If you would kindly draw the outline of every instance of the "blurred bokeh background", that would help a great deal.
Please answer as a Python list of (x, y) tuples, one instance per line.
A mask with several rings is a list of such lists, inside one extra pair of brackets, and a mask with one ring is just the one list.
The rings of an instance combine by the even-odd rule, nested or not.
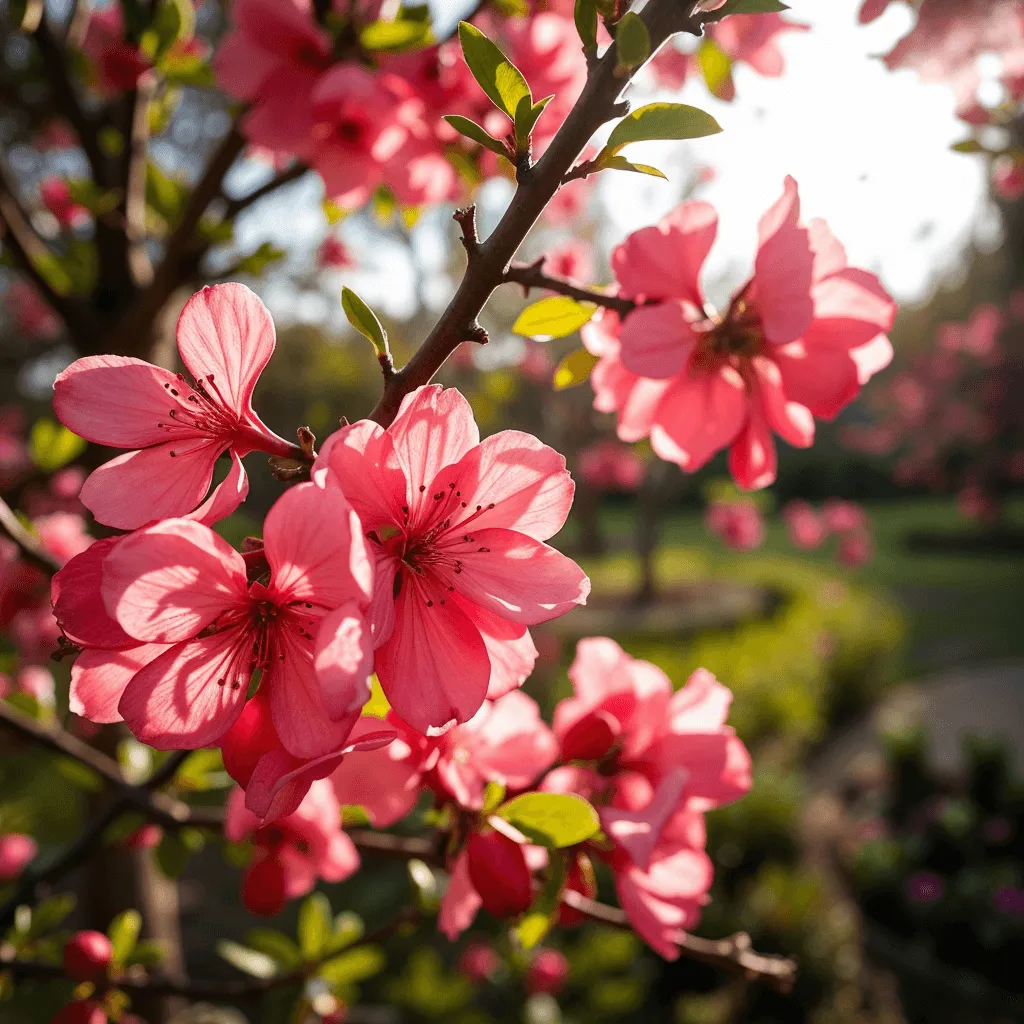
[[(590, 387), (553, 388), (552, 373), (579, 336), (538, 344), (511, 331), (525, 299), (511, 287), (493, 297), (483, 319), (492, 339), (486, 347), (463, 345), (441, 376), (468, 395), (484, 434), (512, 426), (531, 431), (566, 454), (580, 488), (572, 519), (555, 543), (574, 553), (594, 580), (590, 605), (536, 631), (539, 666), (525, 688), (547, 712), (570, 691), (565, 672), (580, 636), (607, 635), (681, 684), (696, 666), (707, 666), (736, 694), (730, 719), (755, 756), (755, 785), (749, 797), (708, 817), (716, 883), (700, 931), (712, 937), (746, 929), (758, 950), (796, 955), (802, 973), (789, 997), (685, 960), (666, 965), (630, 934), (590, 924), (555, 936), (569, 973), (550, 985), (525, 980), (526, 966), (494, 929), (478, 926), (453, 947), (426, 920), (352, 965), (346, 983), (387, 1022), (636, 1021), (682, 1024), (969, 1024), (1024, 1019), (1024, 479), (1024, 187), (1005, 168), (1024, 140), (1020, 120), (966, 122), (954, 89), (878, 60), (911, 28), (915, 13), (898, 2), (868, 26), (857, 24), (857, 0), (794, 0), (788, 20), (808, 27), (778, 35), (785, 73), (768, 77), (736, 61), (734, 102), (713, 97), (699, 72), (674, 91), (648, 71), (640, 88), (653, 97), (680, 96), (713, 112), (726, 131), (692, 144), (642, 144), (634, 157), (659, 165), (671, 180), (605, 174), (565, 218), (547, 217), (526, 241), (525, 258), (551, 253), (566, 276), (607, 284), (610, 248), (688, 196), (715, 204), (722, 228), (706, 272), (709, 296), (722, 304), (750, 270), (757, 219), (790, 173), (799, 181), (805, 215), (825, 218), (857, 264), (875, 271), (902, 306), (892, 337), (896, 359), (806, 452), (782, 448), (778, 483), (764, 493), (742, 494), (729, 482), (723, 455), (692, 476), (616, 440), (612, 418), (593, 412)], [(241, 214), (232, 237), (208, 254), (196, 283), (225, 275), (252, 285), (268, 303), (278, 326), (279, 350), (255, 395), (261, 418), (286, 438), (304, 423), (320, 437), (371, 410), (381, 389), (373, 350), (347, 326), (338, 302), (342, 283), (356, 289), (384, 319), (399, 363), (412, 352), (450, 296), (464, 264), (448, 208), (402, 209), (384, 191), (363, 211), (339, 218), (310, 174)], [(102, 459), (55, 423), (49, 404), (53, 376), (77, 355), (56, 315), (9, 264), (0, 273), (0, 493), (49, 543), (69, 552), (81, 543), (80, 470)], [(67, 665), (47, 660), (55, 639), (41, 574), (0, 546), (0, 695), (39, 715), (67, 713)], [(152, 854), (177, 886), (185, 961), (202, 977), (230, 975), (210, 936), (244, 939), (250, 926), (219, 847), (165, 837)], [(69, 840), (90, 810), (88, 782), (48, 753), (12, 748), (0, 738), (0, 832), (30, 832), (44, 849)], [(152, 209), (171, 220), (197, 162), (225, 129), (224, 107), (202, 90), (186, 90), (153, 145)], [(7, 171), (29, 185), (84, 175), (79, 151), (36, 148), (14, 115), (0, 116)], [(408, 898), (410, 879), (403, 864), (380, 864), (327, 891), (333, 905), (375, 919)], [(256, 531), (280, 485), (254, 460), (249, 504), (218, 528), (234, 542)], [(487, 181), (479, 195), (481, 232), (494, 225), (513, 188), (501, 177)], [(236, 165), (226, 184), (233, 195), (257, 187), (273, 173), (257, 156)], [(1000, 65), (980, 61), (978, 95), (987, 109), (1001, 108)], [(89, 229), (72, 238), (65, 271), (89, 276)], [(196, 769), (196, 789), (215, 793), (228, 781), (215, 762)], [(5, 88), (25, 56), (7, 32)], [(455, 22), (460, 5), (438, 0), (438, 25)], [(223, 14), (208, 2), (199, 12), (215, 35)], [(119, 740), (125, 765), (146, 751)], [(43, 232), (54, 213), (40, 204), (33, 216)], [(247, 1020), (279, 1020), (270, 1004)], [(472, 952), (482, 942), (497, 949), (493, 961)], [(273, 926), (294, 932), (294, 908)]]

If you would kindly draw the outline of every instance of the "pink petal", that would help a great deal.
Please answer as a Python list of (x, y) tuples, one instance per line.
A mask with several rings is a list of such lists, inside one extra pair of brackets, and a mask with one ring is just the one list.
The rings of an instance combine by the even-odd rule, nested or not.
[(325, 616), (317, 636), (314, 664), (321, 686), (324, 705), (331, 719), (337, 720), (352, 712), (358, 712), (370, 697), (369, 677), (373, 671), (374, 645), (369, 625), (357, 604), (347, 602)]
[(684, 369), (693, 351), (695, 340), (683, 303), (676, 299), (652, 305), (641, 306), (625, 317), (620, 336), (622, 344), (621, 357), (625, 368), (641, 377), (660, 380), (674, 377)]
[(469, 873), (468, 855), (464, 850), (455, 861), (447, 889), (441, 901), (438, 916), (438, 927), (450, 941), (455, 941), (465, 930), (471, 926), (482, 906), (482, 900), (472, 883)]
[(454, 592), (449, 591), (450, 599), (454, 600), (479, 630), (484, 641), (491, 664), (491, 672), (487, 694), (488, 700), (494, 700), (519, 687), (532, 671), (538, 655), (535, 645), (526, 627), (503, 618)]
[(51, 581), (51, 599), (54, 615), (66, 636), (74, 642), (85, 647), (118, 648), (132, 646), (136, 643), (107, 611), (102, 598), (102, 569), (106, 557), (119, 542), (121, 537), (111, 537), (99, 540), (67, 562)]
[(221, 538), (206, 527), (188, 520), (166, 520), (122, 538), (103, 562), (102, 594), (107, 610), (129, 634), (140, 640), (164, 643), (175, 643), (195, 636), (224, 612), (247, 603), (246, 569), (242, 557)]
[(652, 446), (659, 457), (677, 464), (689, 472), (694, 472), (708, 462), (716, 452), (728, 445), (742, 428), (748, 404), (746, 388), (741, 376), (731, 366), (723, 366), (709, 373), (681, 374), (670, 386), (659, 403), (651, 431)]
[(154, 520), (184, 515), (191, 512), (202, 502), (210, 487), (216, 460), (227, 446), (223, 441), (199, 439), (173, 441), (121, 455), (101, 466), (88, 477), (78, 497), (100, 523), (120, 529), (134, 529)]
[(831, 420), (859, 393), (860, 387), (856, 362), (851, 354), (840, 347), (821, 343), (809, 334), (805, 338), (772, 349), (772, 358), (780, 370), (786, 396), (805, 407), (815, 416)]
[(807, 229), (799, 227), (800, 207), (797, 185), (794, 179), (786, 177), (783, 197), (763, 216), (759, 224), (759, 248), (755, 263), (755, 284), (756, 302), (765, 335), (770, 342), (783, 343), (797, 339), (810, 326), (814, 313), (811, 289), (814, 258)]
[[(472, 516), (474, 529), (496, 526), (512, 529), (542, 541), (556, 534), (564, 523), (572, 504), (574, 485), (566, 467), (565, 458), (532, 435), (514, 430), (506, 430), (487, 438), (463, 457), (448, 473), (444, 470), (429, 486), (427, 494), (446, 488), (449, 482), (455, 482), (465, 506), (456, 522)], [(484, 510), (477, 516), (478, 505)]]
[(478, 629), (454, 601), (446, 601), (447, 591), (437, 584), (431, 584), (408, 572), (402, 572), (400, 591), (395, 603), (394, 629), (388, 641), (376, 650), (376, 671), (386, 696), (397, 715), (423, 735), (440, 732), (454, 722), (467, 722), (477, 711), (485, 698), (491, 671), (486, 647)]
[(859, 383), (864, 386), (875, 374), (888, 367), (892, 361), (894, 354), (893, 346), (885, 335), (880, 335), (870, 342), (851, 351), (851, 355), (857, 367)]
[(210, 527), (234, 513), (244, 501), (248, 494), (249, 486), (245, 471), (237, 452), (232, 449), (229, 453), (231, 461), (231, 465), (227, 475), (213, 490), (205, 502), (185, 517)]
[(700, 307), (704, 306), (699, 281), (700, 271), (717, 233), (717, 214), (708, 203), (690, 201), (680, 205), (655, 226), (641, 229), (631, 234), (612, 254), (611, 264), (623, 294), (657, 300), (673, 298), (687, 300)]
[(321, 486), (311, 482), (289, 488), (275, 503), (266, 517), (264, 528), (265, 553), (271, 568), (271, 589), (282, 602), (309, 602), (329, 609), (350, 601), (365, 605), (372, 593), (373, 568), (368, 556), (359, 519), (339, 487), (329, 479)]
[(808, 226), (809, 238), (814, 255), (813, 280), (817, 282), (847, 268), (848, 263), (846, 251), (841, 242), (833, 235), (826, 222), (818, 217), (811, 220)]
[(897, 306), (874, 274), (855, 268), (846, 268), (815, 284), (813, 292), (815, 319), (814, 330), (821, 329), (823, 320), (832, 336), (841, 335), (849, 348), (864, 344), (879, 334), (886, 334), (893, 327)]
[(751, 407), (747, 422), (730, 447), (728, 460), (729, 470), (739, 486), (748, 489), (760, 489), (774, 482), (777, 470), (777, 457), (773, 438), (760, 407), (760, 403), (754, 403)]
[(649, 804), (640, 811), (629, 811), (607, 806), (601, 810), (602, 828), (629, 856), (634, 863), (643, 870), (647, 869), (652, 855), (660, 839), (662, 830), (668, 820), (680, 806), (688, 779), (688, 771), (679, 767), (662, 780)]
[(733, 697), (732, 692), (720, 683), (712, 673), (703, 668), (698, 668), (691, 675), (684, 686), (673, 694), (669, 702), (668, 714), (669, 730), (678, 733), (713, 730), (724, 726)]
[(444, 580), (466, 598), (503, 618), (528, 625), (548, 621), (585, 602), (590, 590), (590, 580), (574, 561), (548, 545), (511, 530), (485, 528), (463, 536), (446, 535), (437, 546), (448, 558), (461, 560), (462, 572), (445, 571)]
[(521, 691), (513, 691), (492, 704), (485, 704), (476, 718), (461, 729), (460, 733), (471, 733), (472, 764), (487, 779), (498, 781), (512, 790), (525, 789), (555, 762), (559, 749), (557, 738), (541, 718), (537, 703)]
[(282, 748), (276, 748), (263, 755), (256, 764), (245, 790), (245, 806), (256, 816), (266, 821), (274, 821), (287, 817), (296, 812), (309, 792), (312, 784), (317, 780), (326, 778), (340, 763), (343, 755), (339, 753), (311, 761), (304, 761), (289, 754)]
[(790, 444), (796, 447), (806, 448), (813, 444), (815, 433), (814, 419), (809, 410), (797, 402), (789, 400), (784, 390), (782, 374), (777, 364), (767, 357), (755, 357), (751, 360), (757, 381), (757, 395), (762, 405), (767, 421), (771, 428)]
[(87, 357), (75, 361), (58, 375), (54, 384), (54, 411), (62, 423), (77, 434), (92, 442), (119, 448), (140, 448), (197, 435), (196, 429), (175, 422), (169, 415), (170, 406), (165, 385), (177, 387), (179, 382), (174, 373), (135, 358), (103, 355)]
[(244, 707), (249, 681), (249, 635), (237, 628), (175, 645), (136, 674), (126, 688), (119, 704), (120, 713), (137, 739), (159, 749), (194, 749), (215, 744), (229, 729)]
[(469, 402), (454, 388), (445, 389), (438, 385), (427, 385), (416, 390), (404, 399), (397, 417), (389, 429), (394, 445), (395, 452), (409, 482), (411, 514), (410, 519), (414, 522), (423, 510), (432, 506), (429, 492), (421, 492), (419, 487), (429, 485), (443, 467), (457, 464), (479, 441), (479, 434)]
[(208, 393), (219, 395), (226, 407), (242, 418), (252, 417), (251, 398), (256, 381), (273, 354), (275, 347), (275, 331), (270, 313), (255, 293), (241, 284), (227, 283), (206, 287), (195, 293), (182, 310), (176, 328), (178, 348), (185, 366), (197, 381), (201, 382)]
[(122, 718), (118, 707), (123, 691), (137, 672), (169, 648), (164, 644), (143, 644), (134, 647), (118, 650), (88, 649), (79, 654), (72, 667), (68, 708), (74, 713), (96, 723), (120, 722)]

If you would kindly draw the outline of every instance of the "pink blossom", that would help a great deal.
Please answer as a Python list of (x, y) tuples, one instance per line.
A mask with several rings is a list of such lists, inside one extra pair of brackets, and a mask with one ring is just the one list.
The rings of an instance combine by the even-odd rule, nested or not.
[(111, 4), (91, 10), (82, 46), (83, 52), (92, 62), (96, 70), (96, 83), (103, 94), (107, 96), (135, 88), (139, 77), (151, 67), (151, 63), (138, 48), (125, 40), (125, 28), (123, 11), (120, 4)]
[(885, 333), (893, 323), (895, 307), (873, 274), (847, 266), (845, 251), (820, 220), (801, 227), (797, 183), (787, 177), (784, 195), (760, 220), (760, 240), (753, 277), (736, 293), (722, 318), (708, 314), (698, 282), (700, 271), (717, 231), (717, 217), (708, 203), (685, 202), (655, 226), (632, 233), (612, 256), (620, 293), (637, 301), (637, 308), (627, 315), (616, 338), (614, 319), (607, 317), (584, 334), (584, 343), (602, 359), (592, 374), (596, 409), (619, 412), (619, 438), (630, 442), (649, 435), (656, 454), (692, 472), (702, 467), (722, 448), (729, 447), (729, 467), (736, 481), (745, 488), (765, 487), (776, 478), (775, 433), (799, 448), (814, 443), (814, 417), (832, 418), (859, 393), (860, 387), (891, 360), (892, 350)]
[[(90, 356), (75, 361), (55, 379), (54, 409), (59, 419), (71, 430), (94, 443), (132, 449), (95, 470), (82, 488), (81, 501), (102, 524), (130, 530), (157, 519), (182, 515), (196, 508), (209, 491), (217, 458), (228, 451), (235, 466), (233, 503), (222, 514), (235, 510), (249, 488), (238, 459), (253, 450), (288, 456), (297, 449), (265, 427), (252, 408), (252, 392), (275, 347), (274, 327), (268, 311), (253, 292), (238, 283), (203, 288), (186, 303), (177, 324), (177, 342), (182, 361), (196, 382), (193, 388), (183, 376), (127, 356)], [(232, 498), (221, 484), (210, 501)]]
[(24, 667), (18, 672), (15, 683), (16, 690), (32, 697), (41, 705), (52, 707), (55, 701), (55, 683), (53, 675), (47, 668), (39, 665), (29, 665)]
[(459, 957), (456, 970), (475, 984), (480, 984), (489, 980), (499, 969), (502, 965), (502, 961), (492, 946), (482, 942), (470, 942), (463, 950)]
[(269, 869), (278, 871), (281, 881), (279, 904), (248, 900), (247, 905), (256, 912), (270, 915), (280, 910), (285, 901), (303, 896), (314, 888), (318, 879), (336, 883), (352, 875), (359, 868), (359, 856), (351, 840), (341, 829), (340, 807), (329, 783), (321, 779), (314, 782), (296, 810), (288, 816), (267, 825), (246, 808), (243, 791), (234, 789), (228, 798), (225, 823), (225, 837), (236, 843), (251, 837), (257, 849), (243, 881), (243, 893), (260, 887), (246, 884), (252, 874), (266, 878)]
[(579, 456), (578, 469), (581, 476), (592, 489), (603, 492), (635, 492), (642, 484), (645, 470), (644, 463), (629, 447), (610, 440), (598, 442), (583, 450)]
[(866, 529), (848, 531), (840, 537), (836, 556), (839, 563), (848, 568), (857, 568), (867, 563), (872, 558), (874, 551), (870, 533)]
[(242, 125), (249, 141), (272, 151), (294, 154), (307, 160), (312, 155), (314, 126), (313, 91), (332, 61), (332, 41), (330, 35), (313, 20), (311, 0), (237, 0), (232, 6), (233, 28), (220, 45), (214, 57), (214, 69), (219, 83), (231, 96), (251, 103)]
[(814, 550), (820, 547), (826, 539), (828, 530), (820, 515), (809, 503), (799, 500), (794, 500), (787, 503), (782, 510), (782, 517), (787, 526), (791, 543), (802, 550)]
[(93, 538), (87, 534), (83, 517), (73, 513), (56, 512), (33, 519), (33, 526), (43, 545), (50, 553), (60, 560), (62, 564), (84, 551), (93, 543)]
[(863, 508), (854, 502), (840, 499), (830, 499), (823, 503), (821, 510), (822, 521), (831, 532), (841, 533), (866, 529), (868, 525), (868, 516)]
[[(512, 691), (495, 701), (486, 701), (473, 718), (438, 737), (425, 737), (411, 729), (392, 713), (387, 720), (400, 734), (389, 746), (346, 761), (333, 772), (332, 779), (341, 804), (363, 806), (375, 828), (387, 827), (404, 817), (413, 807), (423, 786), (429, 786), (443, 802), (454, 801), (462, 810), (481, 810), (487, 783), (498, 783), (510, 791), (525, 790), (551, 766), (558, 753), (558, 741), (541, 718), (536, 703), (522, 692)], [(378, 723), (363, 718), (352, 733), (353, 740), (380, 727)]]
[(38, 851), (37, 844), (30, 836), (18, 833), (5, 833), (0, 836), (0, 882), (6, 883), (16, 880), (28, 863), (34, 859)]
[(539, 384), (550, 385), (555, 365), (547, 345), (530, 339), (524, 339), (522, 352), (518, 364), (519, 369), (527, 379)]
[(763, 519), (756, 503), (748, 500), (712, 502), (705, 513), (705, 523), (709, 530), (731, 547), (740, 551), (754, 550), (762, 545), (766, 537), (766, 531)]
[(1012, 156), (1003, 155), (996, 159), (993, 169), (993, 185), (998, 195), (1008, 202), (1014, 202), (1024, 196), (1024, 162), (1018, 160)]
[(785, 20), (780, 14), (766, 13), (754, 15), (728, 17), (710, 27), (709, 34), (724, 52), (734, 61), (748, 64), (759, 74), (766, 77), (779, 77), (784, 71), (784, 58), (777, 41), (781, 34), (788, 31), (808, 31), (809, 25)]
[(544, 272), (566, 280), (585, 281), (589, 279), (592, 273), (592, 264), (589, 247), (585, 242), (573, 240), (552, 248), (544, 262)]
[[(107, 615), (136, 643), (169, 645), (164, 652), (118, 674), (117, 685), (125, 684), (118, 703), (118, 712), (139, 739), (160, 749), (192, 749), (218, 742), (242, 711), (253, 671), (262, 669), (261, 687), (269, 697), (274, 727), (285, 750), (299, 758), (319, 757), (340, 749), (368, 695), (371, 644), (364, 614), (372, 587), (372, 570), (354, 513), (332, 481), (322, 486), (301, 483), (283, 494), (267, 515), (264, 529), (267, 582), (248, 582), (246, 561), (207, 527), (186, 519), (166, 520), (117, 540), (103, 558), (101, 591)], [(77, 689), (82, 705), (107, 703), (117, 688), (98, 672), (88, 681), (100, 692), (83, 694), (81, 679)], [(86, 623), (100, 633), (104, 623)], [(58, 593), (58, 611), (65, 595)]]
[(43, 339), (55, 337), (61, 332), (62, 326), (59, 319), (34, 286), (28, 282), (19, 278), (10, 285), (4, 295), (4, 301), (14, 320), (17, 328), (22, 334), (31, 339), (39, 338)]
[(531, 961), (525, 977), (525, 986), (528, 994), (545, 993), (556, 995), (566, 986), (570, 973), (570, 963), (561, 952), (551, 949), (546, 949), (538, 952)]
[(572, 223), (585, 214), (593, 184), (589, 179), (577, 179), (560, 187), (546, 207), (542, 216), (549, 225), (558, 226)]
[(54, 217), (61, 227), (76, 227), (89, 218), (87, 209), (73, 200), (68, 181), (52, 175), (42, 180), (39, 186), (40, 197), (43, 204)]
[(880, 18), (895, 0), (863, 0), (858, 15), (858, 19), (861, 24), (868, 24)]
[(488, 695), (495, 697), (522, 684), (537, 656), (526, 627), (559, 616), (587, 599), (590, 581), (575, 563), (543, 542), (561, 529), (571, 505), (573, 488), (563, 457), (528, 434), (507, 430), (481, 442), (470, 406), (457, 391), (430, 384), (406, 397), (393, 424), (386, 429), (365, 419), (329, 437), (314, 468), (314, 474), (332, 473), (358, 513), (376, 563), (376, 588), (373, 609), (375, 669), (390, 704), (402, 719), (422, 733), (435, 732), (472, 718)]
[(326, 268), (345, 269), (353, 267), (355, 263), (352, 253), (342, 240), (332, 234), (324, 239), (317, 251), (317, 261), (320, 266)]
[(693, 55), (682, 51), (670, 41), (659, 50), (648, 66), (653, 73), (659, 86), (676, 91), (681, 90), (694, 67), (695, 62)]

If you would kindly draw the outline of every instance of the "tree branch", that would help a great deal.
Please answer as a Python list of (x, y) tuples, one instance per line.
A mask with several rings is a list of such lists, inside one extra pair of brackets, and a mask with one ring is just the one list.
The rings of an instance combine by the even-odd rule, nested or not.
[(25, 558), (49, 574), (54, 573), (62, 567), (60, 560), (47, 550), (38, 537), (25, 527), (8, 504), (0, 497), (0, 526), (16, 544)]
[(230, 220), (255, 203), (282, 187), (303, 177), (310, 169), (306, 164), (297, 163), (277, 174), (267, 182), (246, 195), (235, 199), (229, 199), (224, 212), (224, 220)]
[[(717, 940), (707, 939), (681, 931), (674, 939), (683, 955), (730, 973), (740, 974), (750, 980), (763, 983), (784, 994), (791, 991), (797, 975), (797, 965), (794, 960), (779, 956), (759, 954), (752, 947), (750, 937), (745, 933), (738, 933), (727, 938)], [(631, 928), (627, 915), (622, 910), (599, 903), (569, 888), (562, 897), (564, 903), (593, 920), (619, 927)]]
[(533, 288), (540, 288), (579, 300), (593, 303), (611, 309), (623, 317), (637, 307), (635, 301), (627, 298), (576, 285), (566, 279), (549, 276), (543, 272), (544, 256), (534, 262), (529, 264), (512, 264), (504, 274), (502, 283), (518, 284), (523, 287), (525, 295)]
[[(468, 338), (478, 316), (494, 289), (502, 283), (511, 259), (593, 134), (601, 125), (621, 111), (619, 97), (637, 68), (624, 77), (616, 76), (617, 58), (614, 46), (592, 67), (582, 94), (541, 158), (522, 179), (511, 203), (492, 234), (478, 246), (476, 256), (444, 313), (409, 363), (386, 382), (383, 395), (370, 417), (385, 427), (392, 422), (405, 395), (429, 381), (456, 347)], [(651, 0), (640, 14), (647, 29), (653, 54), (669, 36), (680, 30), (701, 33), (701, 15), (688, 14), (694, 4), (683, 4), (678, 0)]]
[(150, 121), (150, 105), (157, 88), (156, 76), (150, 71), (139, 77), (132, 100), (129, 155), (125, 177), (125, 227), (128, 268), (136, 287), (145, 288), (153, 281), (153, 267), (147, 251), (146, 212), (146, 186)]

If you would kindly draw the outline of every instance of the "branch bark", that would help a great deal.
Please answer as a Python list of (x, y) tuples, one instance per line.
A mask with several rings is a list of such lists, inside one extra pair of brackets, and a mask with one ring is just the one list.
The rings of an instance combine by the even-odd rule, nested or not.
[[(504, 280), (510, 261), (592, 135), (604, 123), (624, 110), (619, 98), (638, 68), (623, 77), (616, 75), (617, 58), (614, 46), (590, 70), (583, 92), (540, 160), (520, 176), (519, 186), (509, 206), (493, 233), (477, 246), (475, 256), (448, 307), (412, 359), (388, 381), (371, 418), (385, 427), (392, 423), (404, 396), (429, 381), (459, 344), (472, 338), (471, 330), (490, 295)], [(651, 0), (640, 14), (649, 33), (652, 55), (670, 35), (682, 30), (701, 35), (702, 16), (684, 13), (693, 5), (682, 5), (679, 0)]]
[(48, 574), (52, 574), (62, 567), (62, 562), (48, 551), (39, 539), (25, 527), (8, 504), (0, 497), (0, 526), (18, 546), (23, 556)]
[(252, 205), (284, 186), (302, 178), (310, 169), (306, 164), (297, 163), (277, 174), (267, 182), (246, 195), (235, 199), (229, 199), (224, 212), (224, 220), (232, 219)]
[(504, 274), (502, 283), (521, 285), (526, 295), (533, 288), (543, 289), (581, 301), (590, 302), (612, 310), (623, 317), (636, 308), (636, 302), (628, 298), (577, 285), (565, 279), (546, 275), (543, 270), (544, 256), (531, 264), (512, 264)]

